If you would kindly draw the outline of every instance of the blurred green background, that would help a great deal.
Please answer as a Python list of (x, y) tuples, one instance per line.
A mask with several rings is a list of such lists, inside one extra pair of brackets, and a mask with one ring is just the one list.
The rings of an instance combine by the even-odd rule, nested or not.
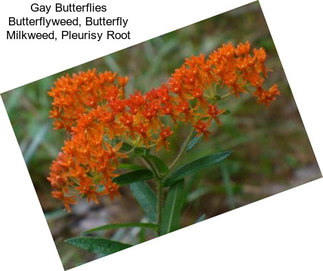
[[(51, 161), (55, 159), (63, 143), (64, 133), (60, 131), (54, 131), (48, 116), (51, 105), (51, 100), (47, 93), (56, 79), (64, 74), (95, 68), (99, 71), (110, 70), (129, 76), (130, 80), (126, 90), (129, 95), (134, 89), (147, 91), (164, 83), (174, 70), (182, 64), (185, 58), (202, 53), (208, 54), (222, 44), (230, 41), (235, 44), (249, 40), (253, 47), (264, 47), (268, 55), (267, 66), (273, 70), (269, 75), (266, 88), (276, 82), (282, 94), (269, 108), (256, 103), (253, 97), (246, 95), (238, 99), (234, 98), (224, 102), (222, 106), (230, 110), (230, 114), (222, 117), (223, 127), (216, 127), (208, 140), (200, 140), (193, 150), (185, 156), (184, 162), (221, 150), (234, 150), (233, 154), (222, 164), (205, 171), (187, 180), (187, 197), (182, 222), (183, 226), (194, 223), (200, 216), (210, 217), (320, 177), (321, 173), (319, 169), (305, 131), (282, 67), (259, 5), (257, 2), (250, 4), (118, 52), (81, 65), (69, 70), (48, 77), (3, 94), (4, 102), (34, 185), (65, 268), (70, 268), (88, 261), (97, 256), (79, 250), (64, 243), (65, 239), (78, 235), (83, 231), (101, 224), (139, 221), (143, 216), (127, 188), (121, 189), (122, 197), (112, 201), (103, 197), (99, 205), (89, 204), (82, 202), (74, 208), (71, 214), (64, 212), (61, 203), (50, 197), (50, 187), (46, 179)], [(137, 233), (135, 229), (129, 230), (124, 229), (105, 233), (107, 237), (117, 240), (136, 243)], [(186, 130), (180, 128), (173, 139), (170, 152), (159, 154), (166, 162), (171, 161), (185, 136)]]

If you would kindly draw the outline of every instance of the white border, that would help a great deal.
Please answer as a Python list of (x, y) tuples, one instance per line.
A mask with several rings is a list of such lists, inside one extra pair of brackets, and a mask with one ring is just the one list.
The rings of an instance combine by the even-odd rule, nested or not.
[[(323, 203), (323, 183), (320, 179), (238, 209), (170, 234), (73, 269), (76, 270), (163, 270), (323, 270), (321, 254), (323, 241), (323, 221), (322, 217)], [(82, 47), (47, 47), (40, 49), (38, 43), (28, 48), (7, 43), (3, 39), (3, 30), (5, 14), (12, 12), (23, 13), (25, 0), (11, 0), (2, 4), (1, 13), (1, 90), (7, 90), (44, 77), (56, 72), (139, 42), (245, 4), (249, 1), (161, 1), (159, 3), (151, 1), (109, 1), (114, 7), (116, 13), (121, 13), (133, 20), (133, 30), (137, 33), (131, 43), (107, 44), (105, 49), (94, 45), (93, 51), (88, 44), (86, 52)], [(1, 211), (1, 270), (63, 270), (59, 257), (41, 209), (4, 107), (1, 100), (0, 105), (0, 167), (1, 193), (0, 201)], [(323, 157), (321, 140), (323, 136), (321, 118), (323, 111), (321, 104), (322, 98), (321, 76), (323, 59), (322, 49), (323, 39), (321, 34), (322, 20), (320, 1), (280, 1), (264, 0), (260, 2), (307, 131), (319, 163), (322, 167)], [(17, 67), (16, 60), (25, 64)]]

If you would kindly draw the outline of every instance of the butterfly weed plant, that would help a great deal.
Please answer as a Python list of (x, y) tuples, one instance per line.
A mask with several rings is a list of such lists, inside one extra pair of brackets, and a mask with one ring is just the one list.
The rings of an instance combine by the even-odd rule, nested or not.
[[(54, 119), (54, 129), (64, 129), (68, 136), (57, 158), (51, 165), (48, 180), (51, 184), (53, 197), (62, 201), (67, 211), (72, 212), (71, 205), (77, 204), (80, 197), (98, 203), (100, 195), (112, 198), (120, 196), (119, 187), (128, 185), (143, 211), (147, 222), (137, 222), (122, 224), (109, 224), (88, 230), (85, 234), (112, 229), (137, 227), (143, 229), (152, 229), (157, 237), (178, 229), (185, 195), (185, 178), (203, 169), (221, 162), (231, 154), (231, 150), (214, 153), (183, 165), (179, 163), (187, 151), (191, 150), (202, 137), (208, 138), (211, 124), (222, 125), (220, 116), (230, 111), (219, 106), (220, 101), (231, 98), (239, 98), (241, 94), (252, 94), (258, 103), (267, 106), (281, 94), (276, 84), (265, 90), (263, 86), (269, 70), (265, 65), (266, 53), (263, 48), (251, 48), (249, 41), (235, 46), (230, 43), (224, 44), (206, 57), (203, 54), (187, 58), (182, 66), (177, 69), (165, 83), (144, 93), (138, 90), (126, 97), (125, 88), (129, 79), (111, 71), (98, 73), (95, 69), (61, 77), (55, 83), (49, 94), (53, 99), (50, 117)], [(84, 235), (66, 240), (68, 243), (101, 255), (106, 255), (126, 248), (132, 245), (114, 241), (104, 238)], [(187, 126), (189, 132), (171, 163), (167, 164), (157, 155), (161, 149), (168, 151), (170, 138), (175, 137), (179, 123)], [(130, 158), (141, 163), (137, 165), (126, 163)], [(155, 186), (151, 187), (147, 181), (155, 182)], [(124, 168), (131, 169), (124, 174)]]

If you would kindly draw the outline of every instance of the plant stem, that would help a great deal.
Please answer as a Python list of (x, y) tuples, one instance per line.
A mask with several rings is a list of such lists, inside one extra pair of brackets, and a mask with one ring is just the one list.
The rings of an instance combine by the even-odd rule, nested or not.
[(153, 173), (157, 180), (160, 180), (161, 179), (160, 174), (158, 169), (152, 161), (151, 163), (151, 160), (144, 156), (143, 159), (143, 160), (145, 163), (146, 167), (150, 168), (153, 172)]
[(155, 178), (157, 186), (157, 222), (157, 234), (159, 237), (160, 233), (160, 228), (162, 212), (163, 191), (163, 183), (158, 170), (152, 162), (146, 157), (142, 157), (142, 159), (147, 168), (149, 168), (153, 171)]
[(184, 153), (192, 137), (195, 129), (193, 128), (192, 128), (184, 142), (181, 146), (179, 153), (177, 155), (170, 165), (169, 167), (169, 171), (179, 162), (182, 157), (182, 156)]
[(220, 97), (220, 100), (222, 100), (231, 96), (232, 94), (233, 93), (229, 92)]
[(185, 152), (186, 149), (193, 135), (195, 129), (193, 128), (192, 128), (181, 147), (179, 152), (175, 158), (172, 162), (169, 167), (169, 171), (164, 178), (161, 178), (157, 168), (155, 168), (154, 164), (150, 162), (150, 160), (145, 157), (142, 158), (142, 159), (146, 166), (152, 170), (155, 176), (156, 181), (157, 185), (157, 224), (158, 226), (157, 231), (158, 237), (160, 234), (160, 228), (162, 215), (163, 193), (163, 184), (164, 180), (168, 177), (170, 172), (174, 167), (180, 160)]
[(163, 194), (163, 184), (161, 180), (157, 180), (157, 224), (158, 226), (157, 231), (157, 235), (160, 236), (161, 216), (162, 218), (162, 204), (163, 198), (162, 200)]
[(163, 198), (162, 200), (163, 194), (163, 186), (164, 180), (166, 180), (174, 166), (178, 163), (185, 152), (186, 149), (193, 135), (195, 129), (193, 128), (192, 128), (184, 142), (181, 146), (179, 153), (177, 155), (171, 164), (170, 163), (168, 174), (161, 179), (157, 179), (157, 223), (158, 227), (157, 232), (158, 236), (160, 236), (160, 230), (162, 214), (162, 204)]
[(144, 157), (140, 157), (140, 159), (143, 163), (147, 169), (149, 169), (153, 170), (153, 169)]
[(132, 149), (126, 152), (125, 153), (125, 154), (129, 154), (134, 151), (136, 147), (132, 147)]

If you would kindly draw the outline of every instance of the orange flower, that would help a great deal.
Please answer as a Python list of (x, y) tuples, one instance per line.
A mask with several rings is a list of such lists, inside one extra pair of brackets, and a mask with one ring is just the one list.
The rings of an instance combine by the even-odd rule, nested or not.
[(205, 122), (204, 122), (199, 119), (196, 124), (193, 125), (197, 132), (197, 136), (201, 135), (202, 133), (205, 137), (209, 137), (207, 136), (211, 133), (208, 130), (208, 129), (210, 125), (209, 123)]
[(272, 101), (276, 100), (276, 96), (279, 96), (280, 94), (280, 90), (279, 92), (278, 87), (275, 83), (268, 91), (266, 91), (261, 88), (257, 89), (254, 93), (254, 96), (257, 97), (257, 102), (265, 104), (267, 107)]
[[(169, 149), (169, 138), (174, 132), (174, 128), (180, 121), (193, 125), (198, 135), (208, 136), (212, 120), (221, 125), (220, 117), (226, 109), (219, 109), (216, 102), (218, 99), (213, 86), (218, 85), (228, 89), (227, 97), (233, 95), (237, 97), (253, 88), (257, 102), (269, 105), (280, 93), (276, 84), (265, 91), (262, 86), (269, 70), (265, 67), (266, 53), (263, 48), (253, 49), (251, 54), (251, 44), (247, 42), (234, 47), (231, 43), (224, 44), (207, 57), (203, 55), (188, 57), (182, 66), (175, 70), (172, 75), (166, 83), (145, 93), (137, 90), (127, 98), (123, 92), (128, 82), (128, 77), (122, 77), (110, 71), (97, 73), (95, 69), (77, 74), (63, 76), (57, 79), (53, 87), (48, 93), (53, 99), (50, 117), (54, 119), (54, 129), (65, 129), (70, 135), (70, 139), (66, 140), (56, 160), (52, 163), (48, 179), (53, 189), (52, 196), (62, 201), (68, 211), (71, 204), (76, 204), (79, 197), (85, 197), (90, 201), (98, 202), (97, 196), (108, 195), (113, 198), (119, 194), (117, 184), (113, 182), (120, 160), (129, 157), (121, 149), (123, 142), (133, 143), (135, 147), (147, 147), (156, 146), (156, 151), (162, 148)], [(170, 122), (164, 121), (168, 118)]]
[(169, 142), (167, 141), (168, 137), (169, 137), (173, 134), (173, 130), (172, 132), (171, 127), (165, 127), (167, 128), (162, 128), (159, 139), (157, 141), (157, 150), (159, 150), (163, 145), (168, 151), (169, 147)]
[(216, 104), (214, 105), (208, 105), (208, 109), (207, 114), (208, 117), (211, 117), (210, 120), (214, 119), (218, 125), (222, 125), (221, 121), (219, 120), (218, 116), (224, 113), (225, 111), (225, 109), (219, 109), (217, 105)]

